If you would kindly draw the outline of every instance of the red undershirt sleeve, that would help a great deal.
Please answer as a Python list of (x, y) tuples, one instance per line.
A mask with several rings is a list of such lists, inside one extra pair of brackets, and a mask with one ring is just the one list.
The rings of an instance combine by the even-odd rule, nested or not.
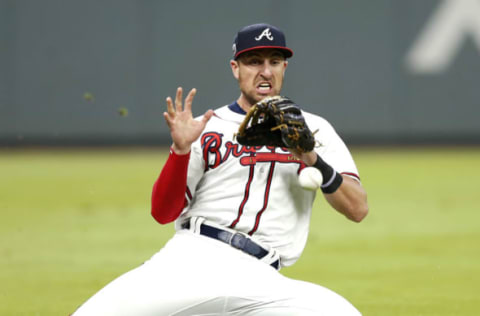
[(182, 155), (178, 155), (170, 148), (170, 154), (158, 178), (154, 184), (153, 189), (151, 203), (151, 213), (155, 220), (162, 224), (170, 223), (178, 218), (187, 202), (185, 195), (187, 188), (187, 173), (190, 154)]

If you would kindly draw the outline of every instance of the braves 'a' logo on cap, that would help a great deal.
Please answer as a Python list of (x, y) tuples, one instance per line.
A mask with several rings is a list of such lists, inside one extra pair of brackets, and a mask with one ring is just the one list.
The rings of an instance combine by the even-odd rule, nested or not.
[(263, 37), (266, 37), (268, 40), (273, 41), (273, 37), (271, 32), (270, 29), (271, 28), (265, 28), (260, 35), (256, 37), (255, 38), (256, 41), (260, 41)]
[(237, 48), (235, 42), (232, 47), (233, 55), (235, 56), (237, 52)]

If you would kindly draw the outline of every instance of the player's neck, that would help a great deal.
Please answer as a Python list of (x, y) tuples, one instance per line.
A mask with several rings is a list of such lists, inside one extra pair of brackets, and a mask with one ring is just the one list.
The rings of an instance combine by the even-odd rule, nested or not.
[(245, 111), (247, 113), (253, 105), (245, 98), (243, 94), (237, 99), (237, 102), (241, 109)]

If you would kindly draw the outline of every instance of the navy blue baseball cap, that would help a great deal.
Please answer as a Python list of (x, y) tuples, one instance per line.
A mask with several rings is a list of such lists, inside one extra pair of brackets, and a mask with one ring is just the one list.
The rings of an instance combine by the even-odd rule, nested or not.
[(233, 58), (237, 59), (240, 54), (253, 50), (267, 48), (274, 48), (282, 51), (285, 57), (288, 58), (293, 55), (293, 51), (287, 47), (284, 33), (277, 27), (264, 23), (249, 25), (239, 30), (235, 37), (232, 49), (233, 51)]

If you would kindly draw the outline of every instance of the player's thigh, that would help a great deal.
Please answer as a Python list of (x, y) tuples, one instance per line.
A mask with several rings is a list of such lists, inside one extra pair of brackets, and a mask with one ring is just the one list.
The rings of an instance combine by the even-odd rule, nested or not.
[[(312, 315), (333, 316), (360, 316), (360, 313), (350, 302), (340, 295), (329, 289), (319, 285), (307, 282), (285, 278), (285, 285), (288, 290), (288, 294), (284, 296), (288, 305), (292, 307), (294, 311), (296, 307), (300, 313), (302, 310), (304, 314), (299, 313), (298, 315), (311, 315), (306, 312), (309, 311)], [(281, 292), (278, 296), (282, 297)]]
[(183, 309), (187, 306), (195, 306), (214, 297), (219, 297), (218, 289), (224, 288), (223, 278), (220, 278), (221, 282), (215, 283), (215, 273), (219, 271), (213, 264), (212, 256), (203, 257), (195, 252), (201, 252), (203, 245), (194, 243), (193, 249), (190, 244), (196, 240), (187, 235), (179, 235), (169, 241), (165, 247), (144, 264), (120, 276), (111, 282), (85, 302), (73, 315), (78, 316), (108, 316), (112, 315), (119, 316), (132, 316), (169, 315)]
[(188, 306), (196, 306), (200, 302), (209, 300), (211, 297), (197, 290), (193, 292), (194, 290), (175, 280), (175, 275), (167, 271), (160, 273), (154, 271), (153, 266), (144, 265), (139, 267), (124, 274), (114, 280), (99, 291), (84, 303), (72, 316), (148, 316), (171, 315)]
[[(241, 311), (240, 315), (244, 315), (251, 316), (256, 315), (260, 316), (275, 315), (303, 315), (308, 316), (312, 315), (331, 316), (357, 316), (361, 315), (353, 305), (340, 295), (324, 287), (312, 283), (291, 279), (286, 277), (269, 267), (263, 266), (257, 266), (257, 270), (250, 269), (250, 276), (240, 274), (239, 278), (231, 278), (231, 287), (228, 291), (228, 302), (227, 306), (229, 311)], [(238, 315), (234, 313), (230, 315)]]
[(149, 280), (144, 267), (141, 266), (120, 276), (108, 284), (91, 297), (77, 309), (73, 316), (85, 316), (106, 315), (104, 316), (115, 315), (124, 315), (125, 312), (129, 312), (134, 307), (135, 303), (145, 299), (145, 295), (143, 288), (148, 284)]

